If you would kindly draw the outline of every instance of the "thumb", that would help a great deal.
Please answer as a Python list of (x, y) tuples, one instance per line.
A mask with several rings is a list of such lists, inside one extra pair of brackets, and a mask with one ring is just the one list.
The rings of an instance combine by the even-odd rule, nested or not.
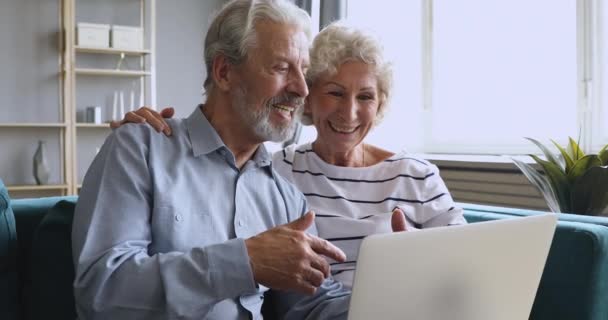
[(407, 231), (405, 216), (403, 212), (400, 208), (395, 208), (392, 215), (391, 220), (391, 224), (393, 232)]
[(295, 230), (304, 231), (306, 230), (313, 224), (315, 215), (313, 211), (309, 211), (304, 215), (296, 220), (293, 221), (287, 224), (286, 226), (290, 228)]
[(175, 111), (173, 107), (168, 107), (166, 108), (162, 109), (160, 113), (163, 118), (172, 118), (174, 114)]

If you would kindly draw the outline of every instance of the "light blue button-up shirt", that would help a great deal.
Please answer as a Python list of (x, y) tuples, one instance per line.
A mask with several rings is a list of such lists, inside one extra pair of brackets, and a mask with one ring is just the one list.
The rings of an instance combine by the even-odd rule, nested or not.
[[(72, 239), (76, 276), (74, 284), (78, 315), (82, 319), (259, 319), (265, 287), (255, 284), (244, 239), (298, 218), (306, 211), (306, 200), (302, 194), (273, 170), (270, 156), (262, 145), (240, 171), (235, 164), (235, 159), (198, 106), (188, 119), (169, 120), (174, 135), (170, 138), (156, 132), (150, 126), (133, 124), (120, 127), (109, 136), (86, 174), (74, 218)], [(337, 282), (326, 280), (315, 296), (305, 298), (296, 294), (278, 293), (280, 313), (291, 319), (344, 317), (348, 304), (348, 295)]]

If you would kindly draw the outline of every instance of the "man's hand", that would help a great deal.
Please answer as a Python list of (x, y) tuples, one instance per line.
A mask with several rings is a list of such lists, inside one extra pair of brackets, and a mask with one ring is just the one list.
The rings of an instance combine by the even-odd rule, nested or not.
[(169, 125), (165, 122), (164, 118), (172, 118), (174, 114), (174, 108), (170, 107), (164, 108), (160, 113), (147, 107), (142, 107), (137, 110), (126, 113), (124, 117), (121, 121), (113, 121), (109, 124), (111, 128), (117, 128), (124, 124), (129, 123), (143, 123), (147, 122), (158, 132), (163, 132), (166, 136), (171, 136), (171, 129)]
[(391, 219), (391, 223), (393, 232), (396, 232), (407, 231), (406, 221), (405, 216), (403, 212), (400, 208), (395, 208), (392, 215)]
[(255, 281), (270, 288), (281, 290), (290, 290), (312, 295), (330, 273), (330, 267), (328, 263), (322, 256), (326, 256), (340, 262), (344, 262), (346, 258), (345, 254), (339, 249), (326, 240), (310, 235), (305, 232), (314, 222), (314, 213), (309, 211), (306, 215), (288, 224), (276, 227), (245, 240)]

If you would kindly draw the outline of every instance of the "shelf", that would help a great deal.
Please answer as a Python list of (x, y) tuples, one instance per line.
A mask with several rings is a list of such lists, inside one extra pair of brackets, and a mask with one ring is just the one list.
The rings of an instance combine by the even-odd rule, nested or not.
[(0, 123), (0, 128), (63, 128), (67, 127), (67, 123)]
[(77, 68), (76, 67), (75, 73), (79, 75), (87, 75), (110, 76), (114, 76), (135, 77), (150, 76), (152, 73), (145, 71), (131, 71), (123, 70), (101, 69)]
[(78, 128), (110, 128), (110, 127), (109, 123), (96, 124), (94, 123), (77, 123), (76, 126)]
[(45, 190), (60, 190), (67, 189), (68, 185), (63, 184), (61, 185), (19, 185), (7, 186), (8, 191), (26, 191)]
[(134, 56), (141, 55), (146, 55), (152, 52), (149, 50), (129, 50), (110, 48), (100, 48), (88, 47), (74, 46), (76, 52), (86, 53), (109, 54), (115, 54), (136, 55)]

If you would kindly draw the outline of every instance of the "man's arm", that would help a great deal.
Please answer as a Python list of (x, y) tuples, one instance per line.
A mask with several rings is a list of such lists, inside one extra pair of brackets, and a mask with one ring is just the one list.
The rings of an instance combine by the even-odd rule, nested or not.
[(203, 318), (216, 302), (244, 294), (257, 292), (244, 239), (235, 239), (202, 248), (195, 248), (186, 252), (172, 252), (150, 255), (147, 250), (153, 239), (150, 221), (155, 208), (152, 192), (152, 184), (148, 160), (149, 131), (141, 126), (127, 126), (116, 131), (109, 137), (87, 173), (77, 206), (73, 227), (73, 252), (76, 266), (75, 295), (80, 317), (106, 319), (127, 318), (135, 314), (139, 316), (161, 312), (168, 317)]
[(156, 243), (163, 240), (153, 232), (150, 222), (159, 209), (155, 205), (148, 146), (152, 135), (157, 139), (167, 139), (143, 126), (128, 126), (115, 131), (108, 139), (87, 173), (76, 211), (73, 229), (73, 250), (76, 267), (75, 292), (79, 313), (84, 317), (114, 318), (132, 315), (144, 316), (148, 313), (163, 313), (168, 317), (203, 318), (218, 301), (258, 292), (256, 282), (270, 287), (309, 293), (322, 283), (324, 275), (329, 274), (329, 267), (320, 255), (325, 255), (337, 260), (344, 260), (344, 253), (326, 241), (306, 234), (304, 230), (312, 223), (313, 214), (269, 230), (246, 240), (234, 239), (218, 244), (192, 249), (186, 252), (170, 252), (151, 255), (148, 250), (154, 238)]

